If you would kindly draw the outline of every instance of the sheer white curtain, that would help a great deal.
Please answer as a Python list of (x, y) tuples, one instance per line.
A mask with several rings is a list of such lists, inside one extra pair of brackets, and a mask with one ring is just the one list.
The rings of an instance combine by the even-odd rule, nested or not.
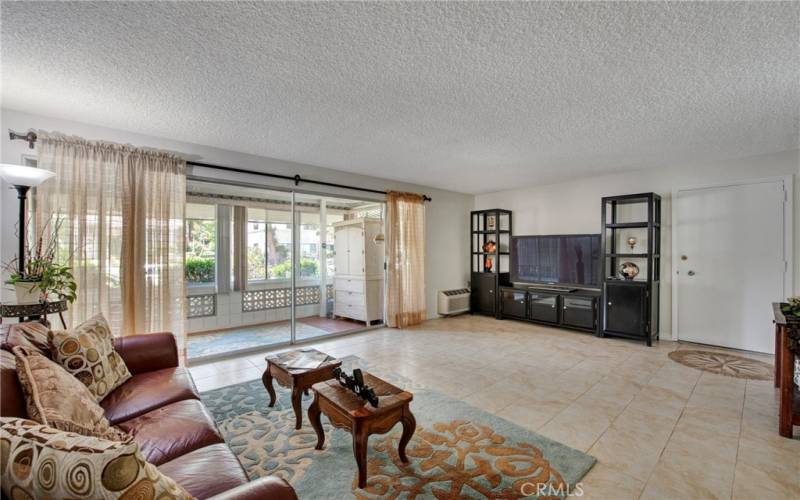
[(60, 259), (72, 266), (78, 287), (78, 298), (68, 311), (68, 322), (74, 325), (101, 311), (106, 316), (117, 336), (170, 330), (175, 334), (180, 346), (184, 346), (185, 286), (183, 274), (184, 242), (183, 226), (186, 190), (186, 162), (173, 154), (38, 131), (38, 167), (56, 172), (55, 178), (39, 187), (36, 194), (37, 227), (41, 228), (59, 217), (62, 222), (58, 245)]
[(426, 319), (425, 277), (425, 211), (423, 195), (390, 191), (387, 194), (388, 229), (386, 237), (388, 266), (387, 321), (389, 326), (401, 328), (418, 324)]

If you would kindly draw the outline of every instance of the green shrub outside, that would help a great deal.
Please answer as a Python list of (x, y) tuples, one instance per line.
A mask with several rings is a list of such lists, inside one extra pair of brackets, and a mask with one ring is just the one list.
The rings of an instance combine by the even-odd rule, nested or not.
[(191, 256), (187, 256), (185, 262), (185, 277), (187, 281), (197, 283), (207, 283), (215, 281), (215, 258), (206, 258)]
[[(302, 258), (300, 262), (300, 277), (313, 277), (318, 275), (318, 261), (310, 258)], [(291, 276), (291, 261), (287, 260), (270, 268), (270, 278), (285, 279), (289, 279)]]

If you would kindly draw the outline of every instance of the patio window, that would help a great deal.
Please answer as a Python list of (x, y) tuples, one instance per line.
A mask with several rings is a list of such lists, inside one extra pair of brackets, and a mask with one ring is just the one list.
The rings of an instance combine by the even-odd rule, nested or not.
[(292, 232), (289, 212), (256, 208), (248, 208), (247, 241), (248, 280), (254, 282), (268, 280), (287, 280), (291, 278), (291, 256)]
[(216, 234), (217, 226), (215, 205), (211, 204), (187, 203), (186, 208), (185, 231), (185, 279), (189, 285), (206, 285), (215, 283), (216, 252)]

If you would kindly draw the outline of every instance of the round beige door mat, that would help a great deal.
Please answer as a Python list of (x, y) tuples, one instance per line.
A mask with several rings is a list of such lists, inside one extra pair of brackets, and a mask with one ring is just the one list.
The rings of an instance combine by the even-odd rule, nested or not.
[(669, 353), (669, 358), (678, 363), (694, 368), (726, 376), (744, 379), (761, 380), (772, 380), (774, 368), (771, 364), (737, 355), (705, 350), (677, 350)]

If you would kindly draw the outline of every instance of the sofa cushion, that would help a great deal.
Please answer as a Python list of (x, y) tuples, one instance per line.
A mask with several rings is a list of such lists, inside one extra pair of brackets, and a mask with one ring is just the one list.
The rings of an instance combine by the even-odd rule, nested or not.
[(125, 433), (111, 426), (104, 415), (104, 411), (96, 402), (91, 392), (80, 382), (60, 366), (36, 351), (28, 347), (17, 346), (12, 349), (16, 359), (17, 375), (25, 397), (28, 417), (37, 422), (60, 430), (113, 440), (122, 440), (127, 437)]
[(17, 346), (23, 346), (31, 348), (50, 358), (50, 347), (48, 337), (50, 329), (38, 321), (33, 322), (28, 322), (4, 325), (0, 329), (0, 348), (10, 351)]
[(100, 404), (104, 409), (110, 422), (114, 424), (142, 415), (148, 412), (171, 403), (188, 399), (201, 399), (187, 368), (177, 367), (142, 373), (134, 376), (108, 395)]
[(192, 495), (198, 498), (208, 498), (248, 482), (248, 478), (236, 457), (225, 444), (217, 444), (202, 448), (181, 456), (157, 467), (162, 473), (172, 478)]
[(131, 375), (119, 354), (115, 351), (113, 337), (109, 326), (102, 314), (97, 314), (71, 330), (51, 331), (49, 337), (52, 358), (88, 387), (98, 402), (104, 399), (109, 393), (129, 379)]
[(136, 442), (129, 438), (123, 442), (111, 441), (57, 430), (26, 419), (14, 418), (1, 418), (0, 423), (0, 442), (2, 446), (2, 469), (0, 473), (3, 494), (9, 498), (102, 498), (106, 499), (155, 498), (189, 499), (190, 495), (173, 480), (163, 474), (153, 465), (146, 462), (139, 451)]
[(15, 357), (11, 352), (4, 350), (0, 350), (0, 416), (7, 417), (27, 417), (27, 411), (25, 405), (25, 400), (22, 388), (19, 382), (16, 370), (16, 361)]
[(212, 418), (199, 400), (192, 399), (173, 403), (121, 423), (119, 427), (130, 434), (137, 441), (146, 460), (151, 463), (159, 465), (187, 453), (206, 446), (224, 442)]

